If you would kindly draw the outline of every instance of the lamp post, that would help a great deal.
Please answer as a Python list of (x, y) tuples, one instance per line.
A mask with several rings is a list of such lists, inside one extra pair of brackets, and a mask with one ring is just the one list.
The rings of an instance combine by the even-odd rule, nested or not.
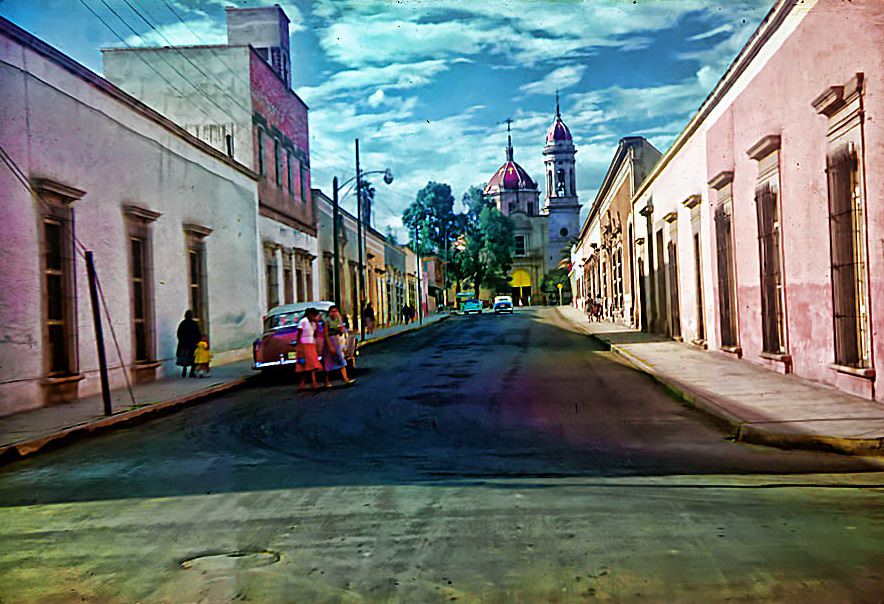
[(417, 284), (417, 300), (419, 325), (422, 325), (423, 312), (422, 307), (421, 273), (421, 260), (418, 228), (415, 225), (414, 232), (416, 262)]
[(340, 213), (339, 204), (339, 190), (355, 180), (357, 195), (357, 237), (359, 278), (358, 283), (358, 308), (354, 309), (358, 315), (353, 319), (359, 322), (361, 342), (365, 339), (364, 321), (362, 315), (364, 307), (365, 297), (364, 293), (365, 287), (364, 243), (362, 219), (362, 176), (382, 173), (384, 182), (389, 185), (393, 182), (393, 175), (390, 169), (362, 172), (360, 168), (359, 151), (359, 140), (355, 139), (356, 174), (339, 185), (337, 176), (333, 180), (333, 213), (334, 233), (333, 237), (334, 275), (335, 282), (334, 287), (335, 303), (340, 305), (340, 261), (339, 238), (337, 228)]

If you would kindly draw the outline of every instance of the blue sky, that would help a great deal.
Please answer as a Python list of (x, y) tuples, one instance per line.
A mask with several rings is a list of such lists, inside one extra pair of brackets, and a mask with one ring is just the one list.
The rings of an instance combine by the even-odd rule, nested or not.
[[(505, 118), (512, 117), (515, 158), (539, 182), (543, 182), (541, 150), (554, 112), (554, 93), (560, 87), (562, 114), (578, 146), (578, 188), (585, 213), (603, 177), (620, 137), (642, 134), (663, 152), (695, 111), (770, 8), (771, 0), (597, 0), (589, 1), (405, 0), (378, 2), (366, 0), (128, 0), (176, 44), (225, 43), (224, 7), (280, 4), (291, 19), (293, 87), (310, 106), (311, 156), (314, 185), (329, 191), (332, 177), (353, 175), (353, 138), (360, 137), (362, 164), (365, 170), (392, 168), (396, 179), (391, 186), (376, 183), (375, 226), (384, 231), (388, 225), (398, 230), (402, 210), (429, 179), (449, 183), (458, 198), (471, 185), (484, 183), (504, 161)], [(133, 45), (166, 45), (122, 0), (0, 0), (0, 14), (101, 74), (99, 47), (120, 46), (121, 41), (82, 5), (88, 4)], [(139, 35), (122, 24), (103, 2), (107, 2)]]

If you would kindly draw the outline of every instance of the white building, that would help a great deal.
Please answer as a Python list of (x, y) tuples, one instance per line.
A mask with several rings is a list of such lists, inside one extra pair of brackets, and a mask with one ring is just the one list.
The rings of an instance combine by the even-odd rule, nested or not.
[(260, 278), (256, 174), (53, 48), (0, 17), (0, 145), (20, 172), (20, 181), (8, 165), (0, 165), (0, 333), (0, 415), (99, 392), (98, 366), (86, 272), (79, 245), (93, 251), (107, 309), (122, 352), (122, 360), (115, 353), (108, 324), (105, 329), (112, 387), (123, 387), (125, 370), (133, 381), (149, 380), (174, 368), (177, 325), (187, 308), (193, 308), (218, 362), (247, 356), (260, 324), (263, 296)]

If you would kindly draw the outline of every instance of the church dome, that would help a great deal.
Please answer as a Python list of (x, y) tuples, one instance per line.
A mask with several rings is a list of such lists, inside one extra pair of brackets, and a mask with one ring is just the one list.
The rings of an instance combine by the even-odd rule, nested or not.
[(572, 137), (569, 129), (558, 114), (557, 114), (547, 133), (546, 141), (549, 145), (558, 142), (572, 142)]
[(502, 190), (532, 190), (537, 188), (536, 184), (522, 167), (512, 160), (507, 160), (491, 178), (485, 188), (484, 193), (489, 194), (497, 193)]

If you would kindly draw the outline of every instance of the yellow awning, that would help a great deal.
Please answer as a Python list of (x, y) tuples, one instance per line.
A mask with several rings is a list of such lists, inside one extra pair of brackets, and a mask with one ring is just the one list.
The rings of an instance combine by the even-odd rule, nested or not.
[(510, 284), (513, 287), (531, 287), (531, 279), (529, 274), (527, 271), (519, 269), (513, 272), (511, 277)]

